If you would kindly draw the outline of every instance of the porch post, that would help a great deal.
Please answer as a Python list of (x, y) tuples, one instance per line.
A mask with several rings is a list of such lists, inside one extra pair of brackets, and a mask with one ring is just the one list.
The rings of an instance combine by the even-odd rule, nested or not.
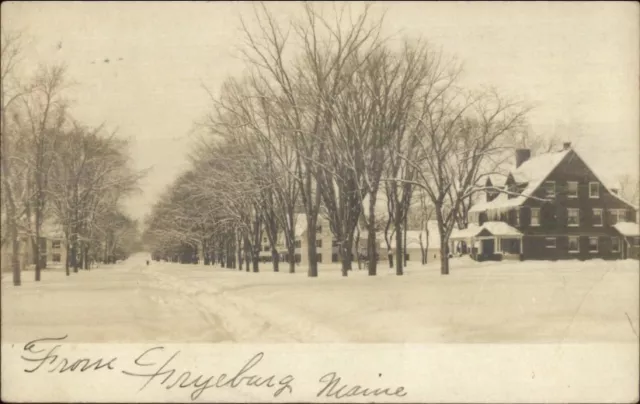
[(521, 256), (523, 253), (523, 240), (522, 235), (519, 239), (520, 245), (519, 244), (520, 249), (519, 249)]

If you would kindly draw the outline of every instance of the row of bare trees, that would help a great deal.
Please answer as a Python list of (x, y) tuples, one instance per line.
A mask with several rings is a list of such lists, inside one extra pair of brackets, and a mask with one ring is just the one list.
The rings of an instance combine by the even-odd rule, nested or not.
[(43, 234), (43, 225), (49, 222), (62, 230), (67, 253), (67, 276), (71, 266), (76, 272), (80, 266), (88, 269), (90, 260), (105, 259), (112, 256), (115, 249), (123, 242), (132, 242), (138, 225), (120, 211), (119, 202), (134, 189), (142, 174), (131, 170), (126, 142), (100, 128), (88, 128), (73, 120), (65, 94), (69, 86), (64, 65), (41, 66), (28, 78), (23, 73), (28, 67), (21, 63), (21, 38), (19, 34), (2, 31), (0, 104), (1, 108), (2, 219), (2, 244), (3, 256), (10, 256), (14, 285), (21, 285), (21, 267), (20, 261), (21, 249), (31, 248), (32, 263), (35, 267), (35, 280), (40, 281), (42, 270), (46, 265), (40, 240), (49, 234)]
[[(354, 17), (349, 4), (329, 10), (322, 5), (304, 3), (301, 17), (284, 26), (264, 4), (256, 6), (254, 24), (243, 23), (244, 43), (240, 49), (247, 63), (242, 76), (229, 77), (217, 95), (210, 91), (211, 111), (201, 125), (207, 130), (198, 143), (189, 173), (179, 178), (151, 215), (146, 237), (156, 250), (185, 243), (195, 246), (207, 239), (210, 245), (219, 243), (219, 251), (238, 251), (238, 260), (257, 264), (263, 232), (271, 245), (274, 267), (278, 271), (278, 242), (284, 241), (288, 254), (290, 271), (294, 271), (295, 213), (298, 207), (306, 214), (308, 276), (317, 277), (316, 229), (319, 215), (326, 217), (339, 248), (344, 276), (352, 267), (352, 248), (359, 225), (367, 229), (368, 274), (376, 275), (377, 236), (384, 224), (396, 234), (394, 247), (387, 242), (389, 256), (396, 250), (396, 274), (403, 274), (403, 234), (406, 229), (408, 210), (420, 195), (423, 208), (431, 211), (438, 224), (441, 249), (441, 273), (448, 274), (448, 239), (454, 227), (459, 224), (474, 195), (481, 190), (482, 178), (497, 168), (519, 139), (527, 109), (500, 96), (495, 90), (470, 90), (460, 85), (461, 65), (424, 41), (384, 37), (384, 19), (373, 18), (370, 4)], [(387, 199), (387, 211), (381, 214), (376, 201)]]

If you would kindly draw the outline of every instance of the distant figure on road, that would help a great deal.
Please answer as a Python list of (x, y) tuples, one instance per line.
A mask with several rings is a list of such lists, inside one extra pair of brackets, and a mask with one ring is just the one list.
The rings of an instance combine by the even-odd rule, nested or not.
[(148, 267), (149, 263), (149, 260), (146, 260), (146, 264)]

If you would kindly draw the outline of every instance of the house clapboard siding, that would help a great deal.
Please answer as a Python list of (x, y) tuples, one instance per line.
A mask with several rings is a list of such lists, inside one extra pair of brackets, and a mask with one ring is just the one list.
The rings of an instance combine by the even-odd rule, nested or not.
[(623, 199), (614, 191), (608, 188), (569, 144), (565, 143), (563, 150), (529, 158), (530, 153), (517, 153), (517, 164), (507, 177), (503, 186), (496, 186), (489, 179), (485, 185), (496, 189), (486, 191), (486, 201), (471, 207), (469, 215), (469, 223), (480, 226), (487, 222), (494, 221), (504, 222), (521, 232), (521, 259), (589, 259), (593, 258), (612, 259), (627, 258), (624, 243), (636, 243), (635, 239), (621, 234), (613, 225), (620, 222), (636, 222), (637, 208)]

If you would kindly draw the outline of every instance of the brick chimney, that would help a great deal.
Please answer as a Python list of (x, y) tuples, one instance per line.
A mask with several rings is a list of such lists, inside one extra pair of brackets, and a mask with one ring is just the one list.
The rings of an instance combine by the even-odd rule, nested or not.
[(563, 150), (567, 150), (571, 148), (571, 142), (564, 142), (563, 145)]
[(515, 163), (517, 169), (520, 166), (525, 162), (531, 157), (531, 150), (529, 149), (516, 149), (515, 154), (515, 158), (516, 162)]

